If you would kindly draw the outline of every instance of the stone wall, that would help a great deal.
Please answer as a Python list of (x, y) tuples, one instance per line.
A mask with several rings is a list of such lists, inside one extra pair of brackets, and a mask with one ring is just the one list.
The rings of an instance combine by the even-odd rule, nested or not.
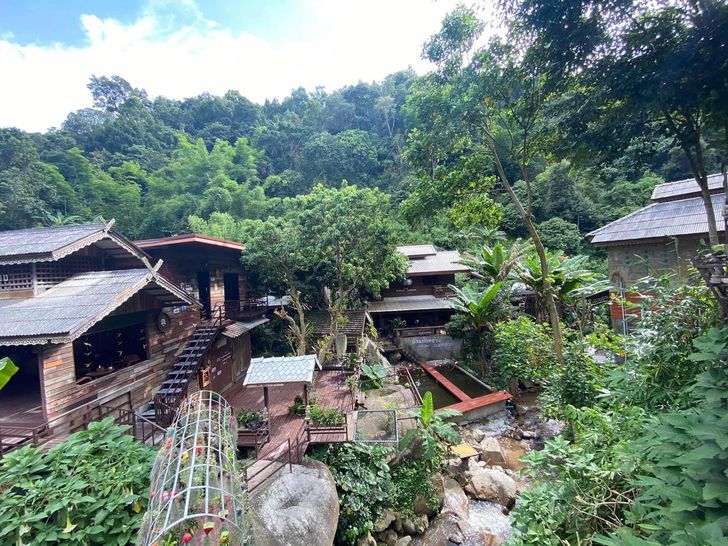
[(461, 340), (453, 338), (447, 335), (437, 335), (403, 337), (399, 339), (399, 345), (419, 358), (417, 359), (428, 361), (433, 360), (460, 359)]

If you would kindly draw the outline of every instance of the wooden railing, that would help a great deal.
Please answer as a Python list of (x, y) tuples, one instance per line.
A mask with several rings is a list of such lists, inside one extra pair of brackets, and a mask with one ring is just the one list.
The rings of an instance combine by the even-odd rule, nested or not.
[(255, 463), (246, 469), (245, 476), (248, 494), (251, 495), (259, 488), (270, 480), (287, 467), (289, 471), (292, 471), (292, 464), (298, 460), (294, 461), (294, 451), (292, 445), (291, 440), (287, 439), (271, 451), (272, 456), (257, 459)]
[[(32, 426), (19, 422), (0, 422), (0, 458), (5, 453), (25, 445), (30, 445), (36, 447), (53, 439), (86, 429), (91, 422), (99, 421), (107, 417), (112, 417), (115, 423), (131, 426), (130, 434), (140, 441), (152, 446), (158, 445), (164, 437), (166, 432), (164, 428), (134, 412), (132, 408), (130, 392), (105, 404), (93, 401), (68, 411), (45, 422)], [(115, 402), (121, 402), (121, 405), (114, 405)]]
[(442, 326), (419, 326), (415, 327), (395, 328), (395, 335), (399, 337), (429, 336), (438, 334), (441, 329), (445, 328)]
[[(342, 443), (348, 441), (348, 413), (344, 413), (344, 423), (341, 425), (317, 425), (307, 422), (305, 428), (306, 435), (308, 443)], [(336, 438), (319, 438), (322, 436), (328, 436), (330, 435)]]

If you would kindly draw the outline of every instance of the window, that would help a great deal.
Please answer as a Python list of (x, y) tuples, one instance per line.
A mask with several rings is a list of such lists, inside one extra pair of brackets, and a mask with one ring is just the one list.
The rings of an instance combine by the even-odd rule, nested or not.
[(128, 315), (122, 315), (106, 318), (99, 327), (74, 341), (74, 356), (77, 379), (93, 380), (131, 366), (147, 359), (146, 313), (136, 313)]
[(32, 281), (32, 267), (29, 263), (22, 265), (17, 265), (0, 267), (0, 292), (27, 290), (32, 290), (33, 286)]

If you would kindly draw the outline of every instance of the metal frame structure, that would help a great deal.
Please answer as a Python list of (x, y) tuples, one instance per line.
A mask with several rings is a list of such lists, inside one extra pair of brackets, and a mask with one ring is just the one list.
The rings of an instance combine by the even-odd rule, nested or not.
[(244, 522), (246, 502), (236, 460), (237, 424), (231, 407), (223, 397), (215, 392), (202, 390), (192, 394), (179, 409), (173, 425), (168, 429), (166, 442), (160, 450), (151, 473), (150, 503), (141, 528), (137, 544), (144, 546), (172, 544), (244, 544), (246, 537)]
[[(353, 441), (356, 443), (369, 444), (394, 445), (395, 447), (399, 442), (399, 432), (397, 410), (379, 409), (374, 410), (358, 410), (356, 413), (356, 421), (354, 429), (354, 437)], [(359, 422), (362, 418), (367, 419), (378, 415), (385, 415), (385, 419), (391, 419), (393, 430), (391, 434), (386, 438), (378, 439), (368, 439), (359, 437), (360, 433)]]

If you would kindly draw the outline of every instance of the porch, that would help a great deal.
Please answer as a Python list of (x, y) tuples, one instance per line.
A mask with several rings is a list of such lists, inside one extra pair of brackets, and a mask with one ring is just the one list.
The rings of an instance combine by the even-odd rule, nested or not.
[(291, 413), (289, 409), (297, 396), (304, 396), (304, 383), (279, 384), (267, 386), (237, 384), (222, 393), (224, 397), (236, 411), (243, 409), (247, 410), (262, 411), (266, 408), (265, 391), (267, 390), (268, 429), (265, 436), (251, 434), (239, 436), (239, 447), (251, 447), (257, 449), (257, 459), (269, 457), (278, 448), (288, 440), (306, 444), (339, 443), (350, 441), (352, 437), (350, 415), (354, 407), (354, 397), (347, 380), (351, 372), (327, 369), (316, 372), (310, 386), (306, 387), (311, 401), (315, 396), (321, 407), (326, 409), (335, 408), (343, 412), (347, 417), (346, 423), (341, 426), (323, 427), (307, 426), (304, 416)]

